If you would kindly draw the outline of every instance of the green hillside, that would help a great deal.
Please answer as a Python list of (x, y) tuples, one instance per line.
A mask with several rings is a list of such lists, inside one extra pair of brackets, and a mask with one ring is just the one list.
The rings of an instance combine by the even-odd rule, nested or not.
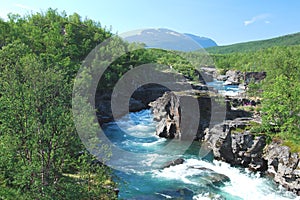
[(299, 45), (300, 43), (300, 31), (299, 33), (291, 34), (275, 38), (264, 40), (248, 42), (235, 44), (231, 45), (223, 46), (211, 47), (206, 49), (209, 53), (222, 54), (238, 52), (244, 52), (255, 51), (261, 49), (277, 46), (284, 46)]

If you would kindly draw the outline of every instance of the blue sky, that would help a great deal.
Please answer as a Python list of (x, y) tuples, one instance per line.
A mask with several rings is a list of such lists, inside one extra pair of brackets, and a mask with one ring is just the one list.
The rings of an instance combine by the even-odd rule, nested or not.
[(108, 27), (113, 26), (111, 31), (121, 33), (137, 29), (150, 28), (168, 28), (181, 33), (190, 33), (211, 38), (215, 40), (219, 45), (223, 45), (247, 41), (265, 39), (292, 33), (300, 32), (300, 0), (204, 0), (106, 0), (59, 0), (0, 0), (1, 4), (0, 17), (5, 18), (9, 12), (23, 14), (39, 11), (43, 11), (50, 7), (57, 8), (59, 12), (64, 10), (69, 14), (76, 12), (83, 17), (87, 17), (96, 21), (100, 21), (102, 25)]

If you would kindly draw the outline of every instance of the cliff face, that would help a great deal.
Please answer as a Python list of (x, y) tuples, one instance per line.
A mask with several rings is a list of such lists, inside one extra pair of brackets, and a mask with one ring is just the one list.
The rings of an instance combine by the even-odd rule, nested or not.
[[(258, 171), (266, 175), (269, 175), (274, 178), (274, 181), (296, 194), (300, 195), (300, 159), (298, 153), (291, 153), (289, 147), (283, 145), (279, 143), (273, 142), (267, 145), (266, 138), (264, 135), (254, 135), (244, 129), (247, 126), (251, 126), (251, 122), (255, 119), (249, 117), (249, 113), (235, 110), (231, 110), (229, 105), (226, 106), (226, 120), (214, 121), (215, 124), (209, 128), (210, 119), (212, 112), (211, 102), (215, 100), (206, 96), (198, 97), (198, 102), (200, 114), (198, 118), (192, 117), (188, 118), (188, 124), (197, 123), (198, 128), (196, 132), (190, 133), (188, 128), (184, 129), (186, 120), (182, 119), (183, 113), (192, 112), (191, 110), (184, 110), (183, 101), (184, 98), (192, 97), (186, 94), (176, 95), (172, 92), (168, 92), (150, 104), (154, 114), (154, 118), (158, 123), (156, 133), (159, 137), (187, 139), (193, 138), (201, 141), (213, 152), (215, 159), (222, 160), (236, 166), (246, 167), (254, 171)], [(215, 108), (213, 112), (218, 112), (219, 108)]]
[(230, 120), (206, 130), (202, 141), (209, 144), (208, 145), (213, 152), (216, 159), (222, 160), (236, 166), (241, 166), (246, 167), (254, 171), (259, 171), (274, 178), (274, 181), (300, 196), (300, 172), (299, 155), (296, 153), (291, 153), (290, 148), (277, 142), (273, 142), (267, 145), (265, 136), (256, 136), (246, 131), (239, 133), (232, 133), (234, 129), (245, 125), (250, 122), (251, 119), (245, 119), (239, 118), (234, 120)]
[(170, 92), (164, 95), (164, 97), (160, 98), (159, 98), (155, 101), (150, 103), (150, 106), (155, 109), (153, 109), (154, 120), (158, 121), (157, 130), (156, 132), (158, 136), (168, 138), (181, 138), (180, 121), (180, 115), (181, 109), (179, 103), (179, 97), (177, 97), (174, 93)]
[[(183, 140), (193, 140), (202, 136), (204, 129), (208, 127), (211, 116), (211, 108), (213, 100), (207, 95), (207, 91), (203, 91), (200, 98), (191, 91), (187, 91), (178, 93), (171, 92), (167, 92), (161, 97), (154, 101), (149, 104), (153, 112), (154, 118), (158, 123), (156, 130), (156, 134), (161, 137), (172, 139), (175, 138)], [(222, 109), (220, 106), (220, 110)], [(198, 119), (200, 120), (193, 120)]]

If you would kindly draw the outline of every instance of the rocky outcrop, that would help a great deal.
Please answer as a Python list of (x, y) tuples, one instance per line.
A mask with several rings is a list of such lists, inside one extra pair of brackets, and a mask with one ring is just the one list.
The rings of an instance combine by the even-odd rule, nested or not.
[(273, 177), (274, 177), (274, 181), (280, 184), (284, 187), (291, 191), (292, 191), (297, 194), (300, 195), (300, 165), (299, 160), (300, 162), (299, 155), (296, 153), (291, 153), (290, 148), (281, 144), (277, 142), (272, 142), (265, 150), (264, 157), (267, 161), (268, 165), (267, 173)]
[[(205, 128), (209, 126), (209, 123), (211, 115), (211, 111), (212, 103), (213, 99), (208, 96), (208, 92), (206, 91), (202, 93), (196, 94), (192, 91), (185, 91), (177, 93), (171, 92), (166, 92), (163, 96), (159, 98), (155, 101), (149, 104), (153, 112), (154, 118), (158, 123), (156, 127), (156, 135), (162, 137), (171, 139), (175, 138), (183, 140), (192, 140), (200, 136), (203, 132)], [(218, 112), (218, 106), (215, 106), (215, 112)], [(219, 108), (222, 109), (223, 113), (225, 108)]]
[[(195, 94), (194, 91), (184, 91), (179, 93), (171, 92), (167, 92), (161, 97), (149, 104), (153, 113), (154, 120), (158, 122), (156, 129), (156, 135), (162, 137), (171, 139), (176, 138), (186, 140), (196, 139), (202, 138), (204, 130), (209, 126), (212, 114), (213, 113), (215, 115), (213, 123), (220, 123), (225, 119), (233, 119), (241, 117), (250, 117), (250, 113), (243, 110), (231, 110), (231, 98), (223, 102), (217, 102), (218, 98), (210, 97), (208, 91), (204, 90), (199, 94)], [(187, 118), (182, 119), (183, 115)], [(192, 126), (194, 128), (190, 131)], [(192, 105), (193, 102), (196, 105)]]
[(164, 96), (159, 98), (155, 101), (150, 103), (151, 108), (152, 106), (153, 112), (154, 120), (158, 121), (158, 123), (156, 129), (156, 134), (161, 137), (168, 138), (180, 138), (181, 136), (180, 123), (180, 115), (181, 109), (179, 105), (179, 97), (172, 92), (168, 92), (164, 94)]
[(267, 169), (267, 165), (266, 161), (262, 156), (263, 150), (266, 144), (266, 140), (265, 136), (255, 136), (249, 133), (239, 133), (237, 132), (233, 133), (233, 130), (244, 128), (247, 126), (250, 120), (249, 118), (238, 118), (238, 119), (226, 121), (225, 123), (219, 124), (215, 126), (210, 130), (206, 129), (203, 141), (207, 143), (210, 148), (211, 148), (216, 159), (220, 159), (233, 165), (238, 166), (248, 167), (256, 171), (264, 171)]
[(239, 71), (229, 70), (228, 70), (225, 75), (227, 78), (228, 79), (224, 82), (228, 85), (238, 85), (240, 84), (242, 79), (243, 79), (243, 73)]
[(199, 73), (199, 80), (204, 83), (207, 82), (212, 82), (214, 78), (217, 74), (217, 69), (214, 67), (202, 67), (201, 69), (201, 73)]
[(252, 81), (256, 82), (255, 83), (259, 82), (264, 79), (265, 79), (267, 75), (266, 72), (245, 72), (244, 74), (245, 84), (249, 84)]
[(259, 99), (253, 100), (255, 99), (241, 98), (231, 98), (230, 101), (231, 106), (235, 108), (239, 107), (240, 106), (255, 106), (261, 104), (260, 100)]
[(299, 163), (300, 159), (298, 153), (290, 153), (290, 148), (277, 142), (273, 142), (267, 146), (266, 142), (266, 138), (264, 135), (256, 136), (246, 131), (235, 132), (237, 130), (241, 130), (253, 119), (242, 119), (229, 120), (224, 123), (216, 125), (211, 129), (206, 129), (203, 140), (213, 152), (215, 158), (229, 163), (235, 166), (241, 166), (246, 167), (254, 171), (259, 171), (264, 173), (273, 177), (275, 182), (300, 196), (300, 165)]
[[(199, 127), (196, 139), (201, 140), (203, 144), (210, 149), (216, 159), (222, 160), (234, 166), (239, 166), (248, 168), (251, 170), (274, 176), (274, 181), (300, 196), (300, 159), (297, 153), (291, 153), (289, 147), (287, 147), (275, 142), (267, 145), (266, 136), (262, 135), (255, 135), (248, 131), (246, 127), (250, 127), (253, 122), (261, 121), (252, 117), (243, 111), (232, 109), (230, 105), (232, 103), (230, 99), (227, 102), (227, 109), (226, 120), (213, 126), (211, 129), (207, 128), (209, 123), (202, 115), (210, 117), (210, 106), (213, 99), (202, 96), (197, 99), (199, 104), (201, 116), (199, 122)], [(160, 137), (173, 138), (182, 138), (186, 132), (182, 128), (182, 99), (188, 94), (184, 93), (177, 95), (172, 92), (168, 92), (155, 101), (150, 103), (153, 111), (154, 117), (158, 122), (157, 133)], [(194, 118), (190, 118), (189, 124), (195, 122)], [(168, 166), (172, 166), (173, 160)]]
[(171, 90), (159, 84), (147, 84), (140, 87), (132, 94), (132, 98), (133, 98), (140, 101), (147, 107), (148, 107), (148, 104), (153, 101), (162, 96), (166, 92)]
[[(148, 104), (156, 99), (160, 97), (167, 91), (169, 91), (169, 89), (163, 86), (156, 84), (148, 84), (139, 88), (134, 92), (129, 100), (129, 111), (131, 112), (135, 112), (140, 111), (140, 110), (149, 108)], [(102, 124), (114, 120), (113, 117), (111, 108), (111, 104), (112, 100), (111, 99), (112, 91), (103, 91), (98, 94), (97, 93), (95, 100), (96, 108), (97, 112), (96, 112), (99, 123)], [(127, 114), (128, 110), (123, 110), (125, 111), (118, 110), (118, 116), (114, 117), (119, 117), (123, 116)], [(123, 94), (119, 94), (120, 97)]]
[(169, 161), (164, 164), (163, 163), (162, 169), (172, 167), (170, 166), (175, 166), (183, 163), (184, 161), (184, 159), (183, 158), (179, 158), (171, 161)]
[(225, 84), (230, 85), (238, 85), (244, 83), (242, 84), (247, 85), (252, 81), (256, 83), (266, 78), (266, 72), (242, 72), (233, 70), (229, 70), (224, 74), (226, 75), (219, 75), (215, 73), (214, 74), (214, 78), (220, 81), (225, 81)]

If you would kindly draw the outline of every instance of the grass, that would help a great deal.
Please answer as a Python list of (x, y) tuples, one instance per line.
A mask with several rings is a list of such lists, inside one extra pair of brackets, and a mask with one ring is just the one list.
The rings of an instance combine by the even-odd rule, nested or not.
[(292, 140), (285, 140), (284, 142), (283, 140), (283, 145), (288, 146), (290, 148), (290, 152), (293, 153), (298, 153), (299, 155), (300, 151), (300, 147), (299, 143)]
[[(254, 121), (248, 121), (246, 125), (245, 123), (245, 127), (241, 128), (241, 127), (233, 129), (232, 128), (232, 132), (231, 133), (233, 134), (242, 133), (246, 131), (250, 131), (251, 133), (255, 133), (260, 134), (260, 124)], [(255, 130), (257, 131), (254, 131)]]

